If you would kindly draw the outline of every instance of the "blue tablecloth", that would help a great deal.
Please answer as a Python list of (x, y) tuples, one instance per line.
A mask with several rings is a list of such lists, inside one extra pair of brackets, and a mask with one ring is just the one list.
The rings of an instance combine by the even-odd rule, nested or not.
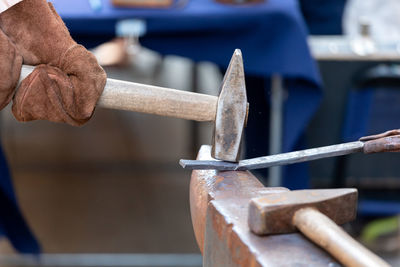
[(174, 54), (188, 57), (194, 60), (206, 60), (217, 63), (222, 66), (226, 66), (235, 48), (239, 48), (243, 51), (246, 73), (268, 76), (274, 73), (281, 73), (288, 77), (303, 78), (319, 85), (319, 76), (314, 62), (310, 56), (306, 41), (306, 29), (296, 0), (269, 0), (265, 3), (238, 7), (219, 4), (211, 0), (190, 0), (184, 8), (172, 8), (163, 10), (135, 9), (125, 9), (113, 7), (108, 0), (102, 0), (103, 7), (100, 11), (96, 12), (91, 9), (88, 1), (76, 0), (52, 0), (53, 4), (67, 25), (72, 34), (89, 36), (104, 35), (115, 35), (115, 24), (118, 20), (126, 18), (138, 18), (146, 20), (148, 31), (147, 36), (141, 40), (145, 46), (165, 54)]
[[(264, 3), (244, 6), (223, 5), (210, 0), (189, 0), (185, 6), (165, 9), (125, 9), (113, 7), (108, 0), (102, 0), (102, 7), (98, 12), (91, 9), (89, 2), (82, 0), (52, 0), (54, 6), (65, 22), (73, 37), (78, 41), (90, 46), (98, 41), (113, 37), (115, 33), (115, 25), (117, 21), (126, 18), (139, 18), (145, 20), (147, 25), (147, 35), (140, 39), (143, 45), (164, 54), (172, 54), (187, 57), (197, 61), (211, 61), (222, 67), (226, 67), (235, 48), (240, 48), (243, 54), (246, 76), (248, 83), (247, 89), (250, 105), (250, 114), (248, 128), (246, 133), (248, 152), (248, 157), (268, 154), (269, 77), (273, 74), (281, 74), (285, 79), (285, 84), (288, 89), (288, 96), (285, 102), (284, 123), (283, 150), (288, 151), (300, 147), (300, 139), (309, 120), (316, 110), (322, 95), (317, 67), (309, 52), (306, 40), (307, 31), (296, 0), (268, 0)], [(307, 187), (306, 171), (303, 165), (286, 168), (284, 185), (293, 189)], [(260, 105), (256, 107), (257, 100), (262, 100)]]
[(347, 0), (299, 0), (302, 12), (308, 27), (310, 34), (315, 35), (338, 35), (342, 34), (342, 17)]

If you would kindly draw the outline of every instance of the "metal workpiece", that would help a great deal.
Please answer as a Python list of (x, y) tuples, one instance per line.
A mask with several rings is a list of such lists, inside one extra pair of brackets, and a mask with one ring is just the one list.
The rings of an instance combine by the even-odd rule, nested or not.
[[(234, 266), (250, 266), (254, 267), (261, 266), (329, 266), (333, 267), (340, 266), (331, 256), (298, 233), (268, 236), (259, 236), (251, 232), (248, 225), (248, 211), (249, 203), (252, 198), (287, 192), (289, 189), (278, 187), (266, 188), (248, 171), (229, 171), (221, 172), (214, 170), (193, 170), (190, 185), (190, 205), (193, 227), (196, 239), (203, 256), (203, 266)], [(211, 146), (202, 146), (198, 155), (199, 160), (211, 160)]]
[(400, 129), (395, 129), (380, 134), (363, 137), (358, 141), (333, 145), (314, 148), (303, 150), (279, 154), (260, 157), (250, 159), (242, 160), (237, 163), (228, 162), (214, 159), (206, 160), (180, 160), (180, 164), (183, 168), (190, 169), (201, 169), (230, 170), (248, 170), (266, 168), (303, 162), (332, 157), (346, 155), (354, 153), (362, 152), (366, 154), (386, 152), (400, 152)]
[(181, 159), (179, 163), (184, 169), (201, 170), (210, 170), (227, 171), (231, 171), (236, 170), (237, 166), (238, 168), (238, 163), (223, 161), (213, 159), (207, 160), (192, 160)]
[(260, 157), (239, 161), (238, 163), (234, 163), (217, 160), (180, 160), (180, 163), (183, 168), (190, 169), (205, 169), (228, 170), (248, 170), (266, 168), (273, 166), (277, 166), (297, 163), (319, 159), (349, 154), (363, 151), (364, 143), (360, 141), (353, 142), (303, 150), (267, 156)]
[(247, 170), (263, 168), (267, 168), (272, 166), (276, 166), (292, 164), (297, 163), (319, 159), (345, 155), (362, 151), (364, 143), (360, 141), (353, 142), (334, 145), (315, 148), (298, 151), (291, 152), (268, 156), (261, 157), (240, 161), (235, 170)]

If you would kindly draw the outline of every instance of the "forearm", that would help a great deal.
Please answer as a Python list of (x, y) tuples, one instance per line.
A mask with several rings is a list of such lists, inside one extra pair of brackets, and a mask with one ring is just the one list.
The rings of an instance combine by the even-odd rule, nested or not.
[(0, 0), (0, 13), (6, 10), (12, 6), (18, 3), (19, 2), (23, 1), (21, 0)]

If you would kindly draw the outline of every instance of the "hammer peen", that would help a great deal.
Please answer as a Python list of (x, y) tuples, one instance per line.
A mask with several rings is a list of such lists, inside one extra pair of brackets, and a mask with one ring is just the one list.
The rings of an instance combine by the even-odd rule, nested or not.
[[(238, 161), (239, 150), (244, 127), (247, 119), (248, 106), (246, 93), (242, 55), (240, 50), (236, 49), (232, 57), (222, 83), (219, 97), (142, 84), (112, 79), (108, 79), (97, 106), (107, 108), (132, 111), (198, 121), (214, 121), (215, 125), (213, 140), (213, 157), (221, 160), (234, 162)], [(20, 80), (28, 76), (32, 72), (33, 67), (23, 65)]]

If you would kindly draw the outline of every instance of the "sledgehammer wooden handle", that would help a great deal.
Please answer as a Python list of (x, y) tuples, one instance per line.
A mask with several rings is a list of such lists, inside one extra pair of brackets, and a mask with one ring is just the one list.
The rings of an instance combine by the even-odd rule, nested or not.
[(371, 252), (351, 237), (341, 228), (325, 215), (313, 208), (304, 208), (297, 211), (293, 217), (293, 223), (300, 231), (314, 242), (330, 253), (342, 263), (346, 266), (354, 266), (383, 267), (390, 266), (380, 258)]
[[(102, 95), (98, 102), (98, 106), (106, 108), (132, 111), (159, 115), (198, 121), (214, 121), (216, 114), (218, 97), (214, 96), (195, 93), (142, 84), (112, 79), (108, 79)], [(20, 80), (22, 80), (32, 72), (33, 67), (23, 65)]]

